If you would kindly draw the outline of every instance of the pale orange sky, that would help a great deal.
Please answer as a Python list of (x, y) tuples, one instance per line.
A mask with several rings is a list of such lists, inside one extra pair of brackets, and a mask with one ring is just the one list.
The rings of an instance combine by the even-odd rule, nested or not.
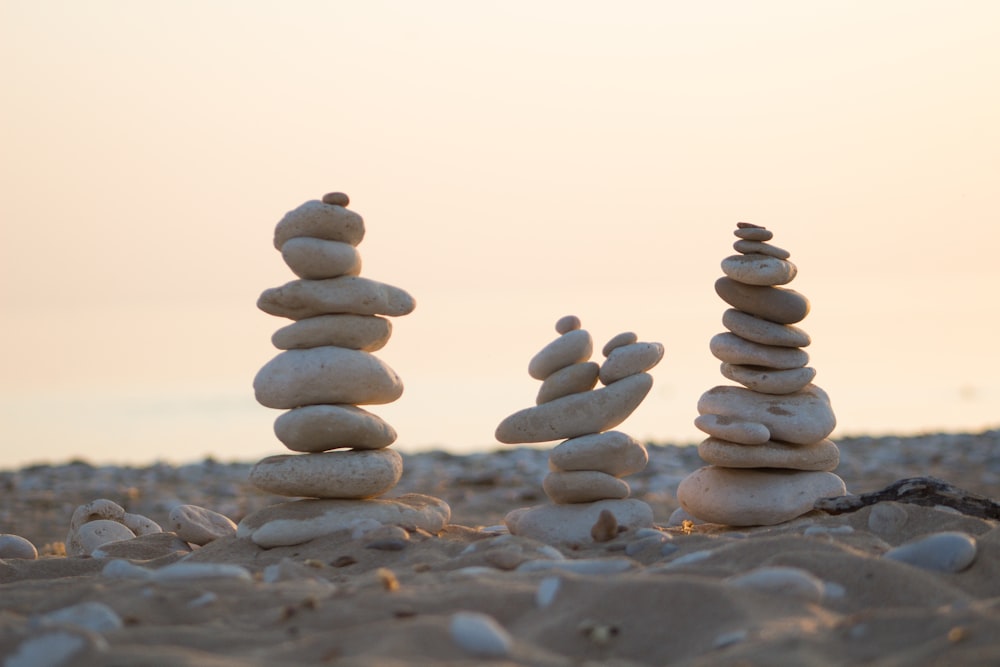
[(331, 190), (345, 190), (367, 222), (363, 275), (408, 289), (419, 302), (379, 355), (403, 377), (407, 389), (397, 404), (371, 407), (396, 427), (403, 452), (439, 445), (458, 452), (497, 447), (492, 432), (503, 416), (532, 404), (539, 384), (526, 374), (528, 359), (553, 337), (556, 318), (574, 312), (594, 335), (597, 346), (624, 329), (666, 345), (652, 393), (621, 429), (646, 440), (683, 443), (701, 439), (693, 424), (699, 394), (724, 380), (707, 348), (726, 306), (711, 289), (741, 219), (768, 226), (800, 270), (792, 287), (810, 298), (811, 362), (838, 415), (837, 436), (1000, 427), (1000, 357), (997, 353), (1000, 150), (1000, 2), (713, 2), (709, 3), (471, 2), (0, 2), (2, 241), (0, 245), (0, 467), (80, 457), (99, 462), (252, 458), (284, 451), (270, 430), (277, 412), (255, 404), (250, 381), (274, 353), (269, 335), (285, 322), (255, 310), (258, 293), (294, 278), (270, 243), (273, 226), (285, 211)]

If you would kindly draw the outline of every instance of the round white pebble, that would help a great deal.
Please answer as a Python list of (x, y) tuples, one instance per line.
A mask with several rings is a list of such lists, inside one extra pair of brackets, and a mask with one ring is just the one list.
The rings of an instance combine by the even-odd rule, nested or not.
[(885, 553), (884, 558), (901, 562), (926, 570), (955, 573), (965, 570), (975, 559), (977, 554), (977, 545), (974, 537), (965, 533), (954, 531), (946, 531), (925, 536), (899, 546)]
[(450, 634), (454, 642), (465, 651), (476, 656), (485, 657), (507, 657), (510, 653), (512, 640), (509, 634), (495, 619), (488, 615), (476, 612), (456, 612), (451, 618), (449, 629)]

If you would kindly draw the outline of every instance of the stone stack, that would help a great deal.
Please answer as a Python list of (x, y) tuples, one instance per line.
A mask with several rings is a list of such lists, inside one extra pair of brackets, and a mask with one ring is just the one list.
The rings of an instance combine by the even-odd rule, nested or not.
[[(412, 296), (400, 288), (361, 277), (361, 258), (356, 248), (366, 234), (362, 216), (346, 208), (350, 200), (344, 193), (329, 193), (320, 201), (308, 201), (285, 215), (275, 228), (274, 244), (298, 279), (263, 292), (256, 305), (266, 313), (295, 320), (274, 334), (271, 341), (281, 352), (258, 371), (253, 384), (257, 401), (266, 407), (287, 410), (274, 421), (275, 436), (294, 454), (268, 457), (255, 464), (249, 480), (263, 491), (285, 496), (332, 500), (324, 505), (302, 501), (276, 506), (246, 518), (239, 526), (238, 536), (251, 536), (259, 545), (276, 546), (275, 540), (299, 539), (312, 531), (311, 537), (345, 527), (350, 518), (392, 519), (402, 515), (408, 524), (436, 530), (448, 506), (436, 499), (412, 496), (390, 501), (368, 501), (392, 490), (402, 475), (402, 458), (389, 447), (396, 439), (396, 431), (378, 416), (357, 406), (389, 403), (399, 398), (404, 387), (397, 373), (371, 353), (382, 348), (392, 335), (390, 317), (406, 315), (416, 307)], [(282, 518), (281, 528), (294, 521), (294, 537), (269, 535), (263, 526)], [(341, 520), (316, 523), (316, 517), (329, 511)], [(303, 528), (308, 518), (312, 529)]]
[[(652, 526), (652, 510), (646, 503), (629, 498), (630, 486), (621, 478), (642, 470), (649, 459), (644, 445), (622, 432), (610, 430), (625, 420), (638, 406), (652, 387), (652, 378), (647, 372), (663, 358), (663, 345), (638, 341), (635, 333), (623, 333), (613, 338), (602, 350), (606, 359), (601, 365), (589, 360), (593, 351), (593, 339), (575, 316), (564, 317), (555, 324), (559, 336), (529, 361), (529, 376), (542, 381), (534, 407), (517, 412), (504, 420), (495, 431), (498, 441), (510, 444), (543, 442), (565, 438), (549, 455), (550, 472), (543, 481), (544, 492), (554, 504), (516, 510), (508, 514), (504, 521), (512, 533), (550, 542), (586, 542), (611, 538), (620, 530)], [(595, 390), (598, 380), (605, 386)]]
[(682, 509), (702, 521), (736, 526), (771, 525), (787, 521), (810, 511), (818, 498), (844, 495), (845, 483), (832, 472), (839, 464), (839, 449), (828, 438), (836, 423), (827, 393), (811, 383), (817, 372), (807, 365), (810, 356), (802, 349), (811, 343), (809, 335), (794, 324), (804, 320), (811, 306), (805, 296), (785, 287), (798, 273), (787, 251), (769, 244), (773, 234), (766, 228), (739, 222), (734, 247), (740, 253), (722, 260), (724, 276), (715, 283), (716, 293), (733, 308), (726, 311), (722, 321), (728, 331), (714, 336), (709, 346), (713, 355), (720, 359), (722, 376), (743, 386), (718, 386), (701, 395), (695, 425), (710, 436), (699, 445), (699, 455), (708, 465), (685, 477), (677, 490)]

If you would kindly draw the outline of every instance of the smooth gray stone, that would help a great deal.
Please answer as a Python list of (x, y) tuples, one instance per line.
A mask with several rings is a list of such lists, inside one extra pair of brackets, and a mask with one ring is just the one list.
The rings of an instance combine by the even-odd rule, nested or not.
[(269, 506), (247, 516), (238, 525), (237, 538), (249, 538), (256, 544), (264, 548), (300, 544), (324, 535), (349, 529), (359, 520), (371, 519), (385, 525), (398, 525), (407, 528), (419, 528), (435, 534), (447, 525), (450, 518), (450, 507), (443, 500), (420, 494), (406, 494), (393, 499), (341, 500), (300, 500)]
[(346, 243), (355, 247), (364, 239), (365, 228), (363, 219), (360, 215), (341, 206), (326, 204), (318, 200), (311, 200), (290, 211), (277, 223), (274, 233), (274, 247), (280, 250), (287, 240), (297, 237), (311, 237)]
[(236, 524), (227, 517), (217, 512), (199, 506), (186, 504), (176, 507), (170, 511), (168, 527), (181, 539), (188, 543), (203, 546), (217, 539), (234, 535), (236, 531)]
[(124, 625), (122, 618), (110, 607), (102, 602), (96, 601), (85, 601), (48, 612), (32, 619), (31, 625), (35, 627), (64, 627), (69, 626), (92, 632), (99, 633), (109, 632), (121, 629)]
[(340, 448), (363, 449), (379, 449), (389, 446), (396, 440), (397, 434), (393, 427), (376, 415), (353, 405), (310, 405), (285, 412), (274, 422), (274, 431), (279, 440), (293, 452), (321, 452)]
[(761, 394), (742, 387), (718, 386), (702, 394), (697, 405), (699, 414), (715, 414), (738, 420), (761, 423), (769, 430), (770, 439), (799, 444), (810, 444), (828, 437), (837, 423), (827, 393), (815, 385), (808, 385), (801, 390), (792, 394), (782, 395)]
[(664, 355), (664, 346), (657, 342), (637, 342), (630, 344), (618, 346), (611, 350), (601, 367), (599, 376), (602, 383), (607, 385), (629, 376), (649, 370), (658, 364)]
[(796, 348), (765, 345), (746, 340), (730, 332), (715, 334), (710, 341), (710, 351), (718, 359), (728, 364), (747, 365), (778, 369), (791, 369), (804, 367), (809, 362), (809, 355), (803, 350)]
[(362, 263), (360, 255), (355, 247), (350, 244), (308, 237), (291, 238), (282, 245), (281, 252), (286, 265), (300, 278), (313, 280), (332, 278), (344, 275), (357, 275), (361, 273)]
[(528, 372), (531, 377), (540, 380), (544, 380), (557, 371), (571, 365), (587, 361), (593, 352), (593, 341), (589, 332), (582, 329), (575, 329), (566, 332), (548, 344), (529, 361)]
[(962, 532), (947, 531), (924, 536), (894, 548), (885, 553), (883, 557), (887, 559), (905, 563), (926, 570), (953, 573), (961, 572), (973, 563), (977, 555), (977, 542), (974, 536)]
[(402, 458), (392, 448), (368, 451), (353, 450), (308, 454), (270, 456), (261, 460), (252, 469), (249, 476), (250, 482), (263, 491), (285, 496), (337, 499), (360, 499), (371, 498), (384, 494), (397, 484), (402, 474)]
[(556, 323), (555, 330), (561, 335), (573, 330), (580, 329), (582, 324), (578, 316), (572, 315), (568, 315), (559, 319)]
[(499, 658), (508, 657), (512, 651), (513, 641), (510, 635), (493, 617), (483, 613), (470, 611), (459, 611), (452, 615), (449, 624), (449, 634), (456, 645), (472, 656), (484, 658)]
[(713, 437), (744, 445), (758, 445), (770, 441), (770, 432), (765, 425), (758, 422), (740, 420), (725, 416), (713, 414), (698, 415), (693, 424), (699, 429)]
[(648, 452), (640, 442), (620, 431), (608, 431), (578, 437), (566, 440), (551, 450), (549, 458), (549, 466), (551, 471), (569, 471), (588, 470), (599, 471), (615, 477), (621, 477), (636, 473), (644, 469), (648, 461)]
[(633, 332), (623, 332), (616, 335), (609, 340), (602, 349), (602, 353), (604, 357), (608, 357), (614, 349), (626, 345), (637, 343), (638, 341), (637, 335)]
[(768, 255), (754, 253), (733, 255), (722, 260), (721, 267), (724, 273), (732, 279), (744, 284), (767, 286), (782, 285), (789, 283), (794, 279), (797, 273), (797, 267), (792, 262)]
[(648, 373), (640, 373), (625, 378), (600, 389), (570, 395), (514, 413), (503, 420), (496, 429), (495, 436), (499, 442), (510, 444), (541, 442), (565, 439), (609, 430), (621, 423), (637, 408), (652, 387), (653, 379)]
[(812, 382), (816, 375), (815, 369), (808, 367), (781, 370), (768, 368), (721, 363), (721, 372), (723, 376), (740, 384), (751, 390), (762, 393), (780, 395), (793, 393), (802, 389)]
[(600, 367), (596, 362), (589, 361), (569, 365), (560, 369), (545, 378), (536, 397), (536, 404), (539, 405), (572, 394), (589, 391), (595, 387), (599, 378)]
[(21, 559), (34, 560), (39, 556), (36, 547), (27, 539), (17, 535), (9, 534), (0, 534), (0, 559)]
[(272, 336), (272, 344), (280, 350), (297, 349), (307, 349), (317, 347), (332, 346), (372, 352), (382, 348), (390, 338), (392, 330), (391, 320), (379, 316), (346, 314), (330, 314), (301, 319), (277, 330)]
[(708, 438), (698, 445), (699, 458), (709, 464), (730, 468), (775, 468), (814, 471), (834, 471), (839, 463), (839, 450), (835, 443), (828, 439), (805, 445), (794, 445), (787, 443), (772, 441), (756, 445), (744, 445), (716, 438)]
[(535, 539), (549, 544), (564, 543), (593, 544), (591, 530), (604, 510), (610, 511), (614, 516), (619, 527), (631, 530), (653, 527), (653, 512), (649, 505), (637, 499), (619, 500), (601, 500), (597, 502), (561, 505), (542, 505), (531, 508), (522, 508), (508, 513), (504, 520), (511, 534)]
[(737, 309), (773, 322), (784, 324), (793, 324), (802, 320), (808, 315), (810, 305), (808, 299), (794, 290), (778, 287), (746, 285), (723, 276), (716, 281), (715, 288), (718, 295), (727, 303)]
[(764, 566), (744, 573), (727, 578), (723, 582), (734, 587), (757, 590), (768, 594), (788, 596), (799, 598), (805, 601), (817, 604), (821, 602), (825, 593), (825, 586), (823, 581), (811, 573), (800, 568), (781, 566)]
[(399, 398), (403, 391), (402, 380), (385, 362), (366, 352), (330, 346), (309, 349), (283, 351), (261, 368), (254, 379), (253, 385), (257, 401), (268, 408), (285, 409), (317, 404), (380, 404), (389, 403)]
[(722, 323), (731, 332), (744, 339), (765, 345), (796, 348), (808, 346), (811, 342), (810, 336), (803, 330), (792, 325), (786, 325), (775, 323), (736, 309), (728, 309), (723, 313)]
[(559, 471), (549, 473), (543, 480), (543, 489), (551, 501), (557, 504), (566, 504), (590, 502), (606, 499), (620, 499), (627, 498), (630, 493), (630, 487), (625, 481), (599, 471), (583, 470), (563, 472)]
[(745, 254), (760, 254), (772, 256), (781, 259), (787, 259), (791, 256), (787, 250), (762, 242), (740, 239), (733, 244), (733, 248), (738, 252)]
[(773, 233), (762, 226), (754, 225), (750, 223), (738, 223), (737, 229), (734, 231), (734, 235), (740, 239), (764, 242), (773, 239)]
[(401, 288), (357, 276), (343, 276), (322, 280), (296, 280), (279, 287), (265, 290), (258, 299), (257, 305), (260, 310), (272, 315), (297, 320), (329, 314), (345, 313), (363, 315), (403, 316), (413, 311), (416, 304), (412, 296)]
[(699, 469), (682, 480), (678, 487), (677, 497), (686, 512), (706, 522), (734, 526), (775, 525), (795, 518), (811, 511), (817, 499), (844, 495), (847, 491), (842, 479), (830, 472), (816, 472), (788, 470), (754, 469), (734, 469), (715, 466), (708, 466)]

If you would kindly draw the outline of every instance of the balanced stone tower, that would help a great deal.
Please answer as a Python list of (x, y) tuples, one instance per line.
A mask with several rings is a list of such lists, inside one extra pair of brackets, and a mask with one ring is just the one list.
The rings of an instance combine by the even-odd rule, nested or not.
[(257, 401), (267, 407), (286, 411), (274, 423), (275, 436), (294, 454), (267, 457), (254, 465), (249, 480), (263, 492), (309, 499), (273, 505), (247, 517), (239, 524), (238, 534), (266, 547), (299, 543), (352, 525), (358, 518), (438, 530), (447, 523), (451, 510), (439, 499), (411, 494), (392, 500), (371, 500), (395, 488), (404, 469), (400, 455), (389, 447), (397, 437), (395, 430), (378, 416), (357, 406), (364, 404), (387, 404), (401, 397), (404, 384), (394, 370), (371, 353), (382, 348), (392, 335), (390, 317), (406, 315), (416, 307), (412, 296), (400, 288), (361, 277), (361, 258), (356, 248), (366, 234), (363, 217), (346, 208), (350, 200), (344, 193), (329, 193), (321, 201), (311, 200), (286, 214), (275, 228), (274, 245), (299, 279), (264, 291), (256, 304), (263, 312), (295, 321), (274, 333), (272, 342), (281, 352), (258, 371), (253, 384)]
[[(638, 342), (635, 333), (627, 332), (614, 337), (602, 350), (606, 359), (601, 365), (589, 360), (593, 351), (593, 339), (575, 316), (566, 316), (556, 323), (557, 338), (540, 351), (529, 363), (529, 376), (542, 381), (535, 406), (520, 411), (504, 419), (495, 431), (497, 440), (506, 444), (531, 443), (567, 439), (552, 450), (549, 459), (550, 472), (543, 481), (544, 492), (554, 504), (514, 510), (504, 518), (511, 533), (550, 542), (577, 542), (603, 541), (612, 538), (618, 531), (652, 526), (652, 509), (644, 502), (629, 498), (630, 486), (621, 478), (643, 470), (649, 458), (644, 446), (623, 432), (609, 430), (621, 423), (637, 408), (652, 387), (653, 377), (645, 372), (661, 361), (664, 351), (660, 343)], [(605, 386), (594, 390), (599, 380)]]
[(799, 292), (779, 286), (789, 284), (798, 272), (787, 251), (767, 243), (773, 236), (768, 229), (747, 223), (737, 223), (735, 249), (740, 253), (722, 260), (723, 277), (714, 284), (717, 294), (732, 307), (723, 314), (723, 325), (729, 330), (712, 338), (709, 349), (721, 361), (721, 375), (743, 386), (718, 386), (701, 395), (695, 425), (710, 436), (699, 445), (699, 456), (709, 464), (682, 480), (677, 493), (682, 508), (691, 515), (706, 522), (738, 526), (771, 525), (790, 520), (811, 510), (816, 499), (845, 495), (845, 483), (832, 472), (839, 464), (839, 449), (828, 437), (835, 427), (835, 417), (827, 393), (811, 383), (817, 372), (807, 365), (810, 356), (802, 349), (811, 343), (809, 335), (794, 325), (805, 318), (811, 305)]

